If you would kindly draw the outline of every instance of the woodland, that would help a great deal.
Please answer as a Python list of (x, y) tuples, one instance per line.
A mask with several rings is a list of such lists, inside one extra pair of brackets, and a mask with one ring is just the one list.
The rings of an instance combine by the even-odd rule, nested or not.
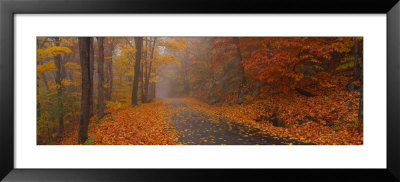
[(363, 37), (358, 37), (37, 37), (37, 145), (44, 145), (363, 145)]

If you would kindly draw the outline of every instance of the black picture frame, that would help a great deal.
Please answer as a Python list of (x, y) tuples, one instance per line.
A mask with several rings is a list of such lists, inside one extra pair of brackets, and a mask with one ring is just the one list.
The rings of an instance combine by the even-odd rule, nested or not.
[[(400, 100), (399, 96), (400, 86), (400, 31), (400, 3), (396, 0), (379, 1), (361, 0), (305, 0), (301, 1), (287, 0), (221, 0), (217, 1), (209, 0), (198, 0), (194, 1), (180, 0), (171, 0), (167, 1), (159, 0), (77, 0), (0, 0), (0, 118), (0, 179), (7, 181), (209, 181), (234, 180), (249, 181), (253, 180), (288, 181), (400, 181), (400, 115), (399, 108)], [(14, 55), (14, 14), (31, 14), (33, 13), (61, 13), (76, 14), (99, 13), (236, 13), (244, 14), (249, 13), (313, 13), (317, 15), (321, 13), (379, 13), (387, 15), (387, 160), (387, 169), (381, 169), (14, 169)]]

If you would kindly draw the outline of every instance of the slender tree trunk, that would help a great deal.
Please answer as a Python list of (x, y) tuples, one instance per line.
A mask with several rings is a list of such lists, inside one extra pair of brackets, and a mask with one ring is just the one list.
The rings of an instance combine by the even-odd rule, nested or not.
[(362, 122), (363, 122), (363, 69), (361, 65), (360, 76), (360, 98), (359, 107), (358, 120)]
[[(244, 67), (243, 66), (239, 64), (240, 69), (241, 79), (239, 88), (238, 93), (239, 91), (238, 98), (239, 100), (244, 94), (244, 86), (246, 82)], [(239, 37), (235, 37), (234, 39), (239, 59), (239, 63), (242, 62), (243, 59), (241, 54), (241, 50), (239, 44)]]
[(152, 62), (150, 62), (149, 66), (149, 70), (147, 72), (145, 79), (145, 92), (144, 90), (145, 94), (145, 101), (148, 102), (150, 97), (148, 92), (149, 90), (149, 79), (151, 71), (152, 66)]
[(144, 100), (144, 91), (143, 76), (143, 62), (140, 67), (140, 79), (139, 77), (140, 81), (140, 90), (141, 94), (140, 95), (141, 101), (143, 104)]
[(358, 80), (360, 76), (358, 73), (358, 68), (359, 70), (358, 65), (358, 42), (356, 38), (354, 38), (354, 45), (353, 54), (354, 58), (353, 63), (354, 64), (353, 69), (353, 77), (348, 83), (347, 85), (346, 83), (346, 87), (348, 90), (352, 90), (353, 89), (349, 89), (351, 85), (354, 81)]
[(150, 76), (152, 69), (153, 60), (155, 45), (156, 41), (156, 37), (155, 39), (154, 37), (151, 49), (150, 57), (150, 61), (148, 71), (146, 72), (145, 83), (145, 99), (147, 103), (149, 99), (150, 98), (151, 98), (148, 93), (149, 87), (149, 82)]
[[(156, 97), (156, 90), (157, 92), (156, 88), (157, 90), (156, 85), (156, 79), (154, 83), (153, 81), (153, 85), (152, 90), (153, 90), (152, 93), (153, 94), (152, 97), (154, 100)], [(154, 69), (154, 73), (156, 78), (158, 77), (156, 77), (157, 75), (157, 71), (158, 70)]]
[(354, 65), (353, 70), (354, 74), (354, 78), (356, 81), (359, 75), (358, 74), (358, 42), (356, 38), (355, 37), (354, 52)]
[(148, 73), (147, 68), (147, 60), (146, 60), (143, 67), (142, 83), (142, 100), (143, 104), (145, 102), (147, 102), (147, 92), (146, 83), (147, 71)]
[(110, 58), (108, 66), (109, 80), (109, 85), (107, 94), (106, 98), (107, 100), (111, 100), (111, 97), (113, 85), (113, 81), (112, 66), (112, 55), (111, 53), (111, 58)]
[[(40, 77), (37, 73), (37, 98), (36, 97), (37, 101), (37, 119), (39, 119), (41, 115), (41, 111), (40, 108), (41, 108), (39, 100), (39, 93), (40, 83), (39, 85), (40, 81)], [(41, 48), (39, 42), (39, 41), (37, 38), (36, 41), (37, 50)], [(40, 64), (39, 60), (35, 60), (37, 61), (37, 65), (41, 65)]]
[(104, 89), (103, 85), (104, 79), (104, 38), (102, 37), (98, 37), (97, 40), (98, 40), (97, 45), (98, 43), (98, 99), (97, 118), (99, 119), (103, 117), (104, 113)]
[(113, 81), (112, 66), (112, 59), (114, 47), (114, 44), (112, 39), (108, 39), (107, 44), (107, 62), (106, 60), (107, 64), (107, 80), (108, 86), (106, 90), (105, 100), (109, 101), (111, 100), (112, 88)]
[[(72, 56), (72, 52), (71, 54), (63, 54), (63, 56), (61, 58), (61, 65), (65, 65), (70, 59), (71, 61)], [(64, 79), (68, 78), (67, 77), (68, 72), (66, 68), (63, 67), (61, 74), (61, 78)], [(68, 92), (65, 89), (67, 88), (64, 88), (64, 92)]]
[(134, 70), (134, 76), (132, 88), (133, 88), (132, 93), (131, 103), (133, 106), (137, 105), (137, 101), (138, 86), (140, 73), (140, 69), (141, 51), (143, 39), (142, 37), (136, 37), (134, 38), (135, 40), (136, 54), (136, 58)]
[(88, 137), (89, 114), (90, 104), (91, 100), (90, 97), (90, 92), (92, 84), (90, 78), (90, 38), (80, 37), (78, 38), (79, 44), (79, 49), (80, 59), (82, 78), (82, 87), (81, 104), (80, 119), (79, 124), (78, 139), (79, 143), (82, 143), (86, 141)]
[(153, 82), (154, 83), (150, 83), (149, 86), (149, 102), (150, 102), (154, 99), (155, 95), (154, 91), (155, 92), (154, 86), (155, 88), (155, 83)]
[(41, 78), (38, 76), (37, 77), (37, 91), (36, 89), (37, 93), (37, 99), (36, 97), (37, 101), (37, 119), (40, 118), (41, 114), (41, 106), (39, 100), (39, 94), (40, 96), (39, 92), (40, 84), (39, 85), (40, 81), (39, 79)]
[[(94, 74), (94, 49), (93, 45), (94, 43), (94, 39), (92, 36), (90, 39), (90, 43), (89, 47), (90, 51), (89, 50), (90, 58), (90, 80), (91, 84), (90, 89), (90, 95), (91, 101), (93, 101), (94, 89), (93, 91), (94, 85), (93, 86), (94, 80), (93, 82)], [(94, 114), (94, 109), (93, 102), (90, 102), (89, 105), (89, 117), (92, 117)]]
[(47, 84), (48, 80), (46, 74), (47, 73), (42, 73), (41, 76), (43, 80), (43, 84), (44, 83), (47, 90), (48, 92), (49, 88), (48, 83)]
[(144, 103), (146, 102), (146, 98), (145, 98), (146, 96), (144, 90), (145, 90), (144, 87), (145, 87), (144, 78), (146, 74), (147, 66), (147, 52), (148, 42), (146, 37), (144, 41), (145, 43), (144, 48), (146, 49), (143, 52), (143, 61), (142, 63), (140, 76), (141, 76), (140, 80), (141, 84), (140, 83), (141, 87), (141, 102)]
[[(56, 69), (57, 67), (55, 80), (57, 87), (57, 116), (59, 127), (58, 133), (60, 137), (64, 130), (64, 125), (63, 118), (64, 114), (63, 109), (62, 94), (62, 74), (61, 76), (62, 70), (61, 59), (61, 55), (59, 54), (54, 57), (55, 61)], [(57, 46), (60, 46), (60, 38), (56, 37), (58, 38), (54, 38), (56, 47)]]
[[(360, 100), (359, 105), (358, 120), (362, 122), (363, 122), (363, 65), (361, 62), (360, 67), (360, 71), (359, 75), (360, 83)], [(359, 60), (358, 59), (358, 41), (356, 38), (355, 45), (355, 59)]]
[[(156, 82), (152, 82), (150, 85), (150, 97), (152, 101), (155, 97), (156, 95)], [(154, 71), (153, 71), (156, 76), (157, 73), (155, 69), (154, 68)]]

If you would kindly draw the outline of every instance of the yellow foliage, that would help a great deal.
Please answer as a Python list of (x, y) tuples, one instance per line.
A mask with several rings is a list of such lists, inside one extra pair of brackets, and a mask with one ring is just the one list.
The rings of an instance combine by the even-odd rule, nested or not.
[(67, 86), (79, 86), (80, 84), (78, 82), (65, 79), (63, 79), (61, 83), (62, 85)]
[(122, 54), (124, 55), (128, 55), (132, 56), (136, 53), (136, 49), (134, 48), (125, 48), (123, 49), (122, 50)]
[(64, 65), (67, 69), (68, 68), (72, 70), (80, 70), (81, 68), (79, 64), (72, 62), (68, 62)]
[(64, 53), (68, 54), (72, 52), (72, 50), (67, 47), (57, 46), (52, 46), (45, 49), (37, 49), (37, 60), (38, 62), (44, 59), (45, 58), (53, 57), (61, 54)]
[(174, 38), (170, 38), (166, 45), (167, 48), (171, 50), (178, 51), (179, 51), (184, 48), (188, 48), (189, 47), (187, 43), (186, 38), (180, 37), (176, 37)]
[(158, 64), (163, 65), (167, 65), (168, 63), (172, 63), (177, 65), (180, 66), (182, 65), (176, 60), (177, 59), (173, 56), (168, 54), (164, 54), (160, 56), (160, 57), (157, 61)]
[(50, 61), (50, 62), (45, 63), (41, 65), (37, 65), (37, 76), (39, 77), (42, 73), (50, 71), (56, 70), (56, 65), (55, 67), (54, 61)]
[(69, 38), (60, 38), (60, 44), (67, 47), (71, 47), (78, 42), (76, 37), (71, 37)]

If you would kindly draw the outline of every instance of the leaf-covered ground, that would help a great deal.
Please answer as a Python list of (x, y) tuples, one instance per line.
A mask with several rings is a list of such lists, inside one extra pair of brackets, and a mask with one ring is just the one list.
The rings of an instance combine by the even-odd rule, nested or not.
[[(165, 103), (161, 100), (154, 101), (156, 102), (141, 105), (136, 107), (121, 108), (117, 105), (113, 105), (107, 109), (109, 113), (99, 121), (96, 121), (92, 118), (88, 134), (89, 138), (86, 144), (101, 145), (172, 145), (177, 144), (177, 132), (167, 121), (165, 117), (166, 116)], [(78, 137), (77, 130), (76, 128), (66, 133), (61, 142), (61, 144), (68, 145), (73, 145), (78, 144), (77, 139)]]
[[(251, 144), (255, 145), (294, 144), (311, 144), (334, 145), (363, 144), (362, 133), (359, 126), (355, 127), (350, 124), (337, 124), (336, 122), (329, 126), (325, 123), (312, 121), (304, 121), (304, 123), (295, 123), (300, 119), (306, 117), (317, 120), (325, 118), (327, 114), (323, 114), (327, 108), (320, 107), (318, 111), (306, 112), (299, 112), (307, 109), (305, 102), (324, 102), (323, 97), (310, 100), (300, 100), (293, 102), (283, 100), (279, 101), (287, 106), (285, 111), (279, 115), (279, 120), (286, 119), (287, 126), (275, 126), (268, 115), (272, 115), (265, 108), (266, 104), (255, 103), (227, 106), (210, 105), (193, 98), (171, 99), (159, 99), (154, 102), (131, 107), (116, 103), (109, 103), (106, 110), (108, 114), (98, 122), (93, 117), (89, 126), (89, 138), (84, 144), (103, 145), (199, 145), (242, 145)], [(69, 145), (77, 145), (77, 130), (76, 126), (65, 133), (61, 140), (60, 144)], [(331, 106), (332, 112), (327, 112), (330, 114), (335, 113), (335, 108), (348, 107), (346, 104)], [(350, 115), (356, 111), (348, 110), (340, 115)], [(297, 105), (304, 105), (297, 110)]]

